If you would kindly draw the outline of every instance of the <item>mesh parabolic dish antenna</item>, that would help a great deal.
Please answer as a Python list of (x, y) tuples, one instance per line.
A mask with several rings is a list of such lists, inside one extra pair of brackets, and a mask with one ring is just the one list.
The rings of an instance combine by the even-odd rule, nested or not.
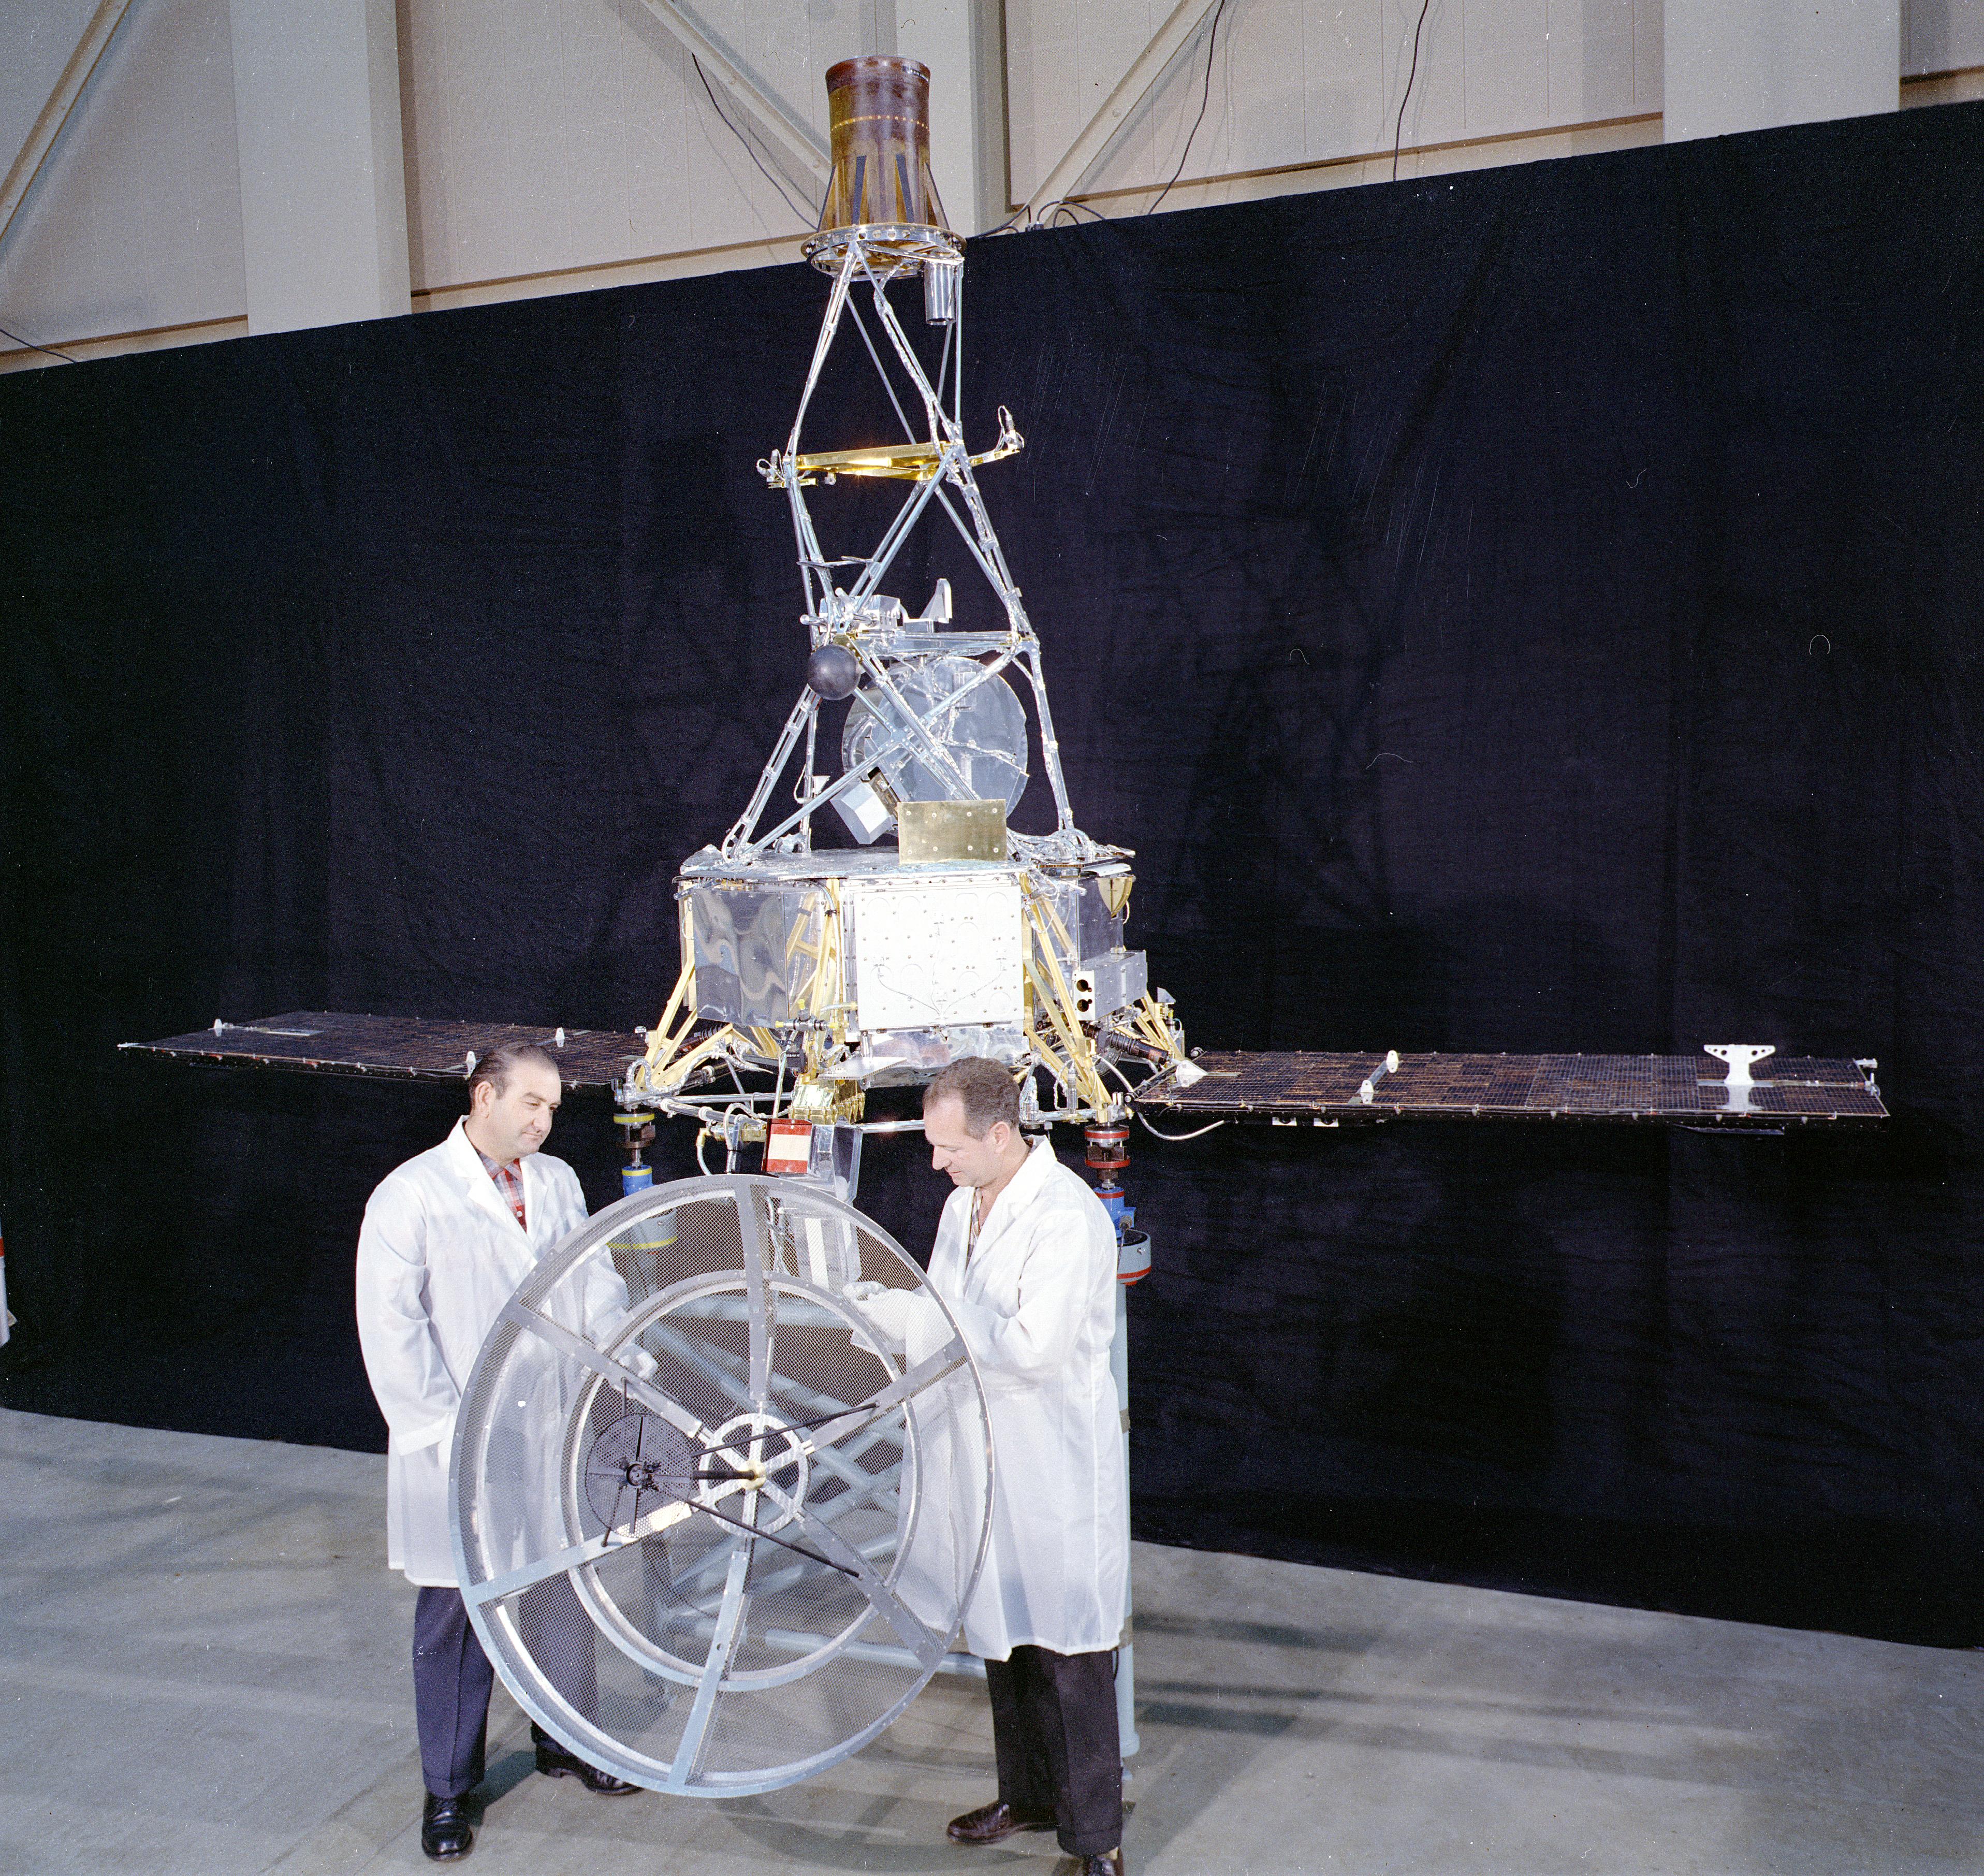
[[(621, 1201), (572, 1234), (516, 1291), (483, 1346), (458, 1411), (450, 1484), (457, 1577), (481, 1643), (520, 1705), (594, 1764), (650, 1788), (704, 1796), (749, 1795), (798, 1781), (847, 1757), (894, 1720), (940, 1665), (977, 1577), (989, 1529), (992, 1447), (980, 1379), (947, 1309), (891, 1237), (820, 1188), (760, 1176), (685, 1180)], [(917, 1294), (905, 1346), (883, 1341), (843, 1290), (857, 1282)]]

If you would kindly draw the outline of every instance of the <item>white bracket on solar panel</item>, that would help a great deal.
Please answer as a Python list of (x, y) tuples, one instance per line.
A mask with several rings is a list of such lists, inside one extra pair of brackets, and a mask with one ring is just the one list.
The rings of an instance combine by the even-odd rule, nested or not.
[(1750, 1092), (1755, 1084), (1750, 1073), (1753, 1064), (1776, 1054), (1775, 1045), (1704, 1044), (1705, 1052), (1728, 1064), (1725, 1111), (1751, 1112)]

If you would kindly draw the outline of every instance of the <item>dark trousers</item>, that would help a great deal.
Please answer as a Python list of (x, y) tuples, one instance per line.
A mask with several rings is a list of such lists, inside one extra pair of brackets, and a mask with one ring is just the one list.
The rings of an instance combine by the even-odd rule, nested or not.
[[(484, 1777), (487, 1714), (494, 1675), (457, 1590), (423, 1586), (417, 1599), (412, 1661), (417, 1727), (425, 1789), (434, 1796), (460, 1797), (471, 1790)], [(580, 1713), (592, 1717), (597, 1707), (592, 1625), (565, 1579), (558, 1576), (524, 1592), (518, 1614), (521, 1627), (535, 1640), (534, 1656), (551, 1663), (553, 1684)], [(551, 1737), (534, 1722), (531, 1737), (541, 1744)], [(565, 1644), (545, 1647), (548, 1637)]]
[(1000, 1801), (1016, 1809), (1054, 1814), (1060, 1848), (1071, 1856), (1088, 1857), (1111, 1851), (1121, 1842), (1121, 1764), (1114, 1680), (1115, 1653), (1111, 1650), (1065, 1655), (1030, 1644), (1014, 1647), (1009, 1660), (987, 1660)]

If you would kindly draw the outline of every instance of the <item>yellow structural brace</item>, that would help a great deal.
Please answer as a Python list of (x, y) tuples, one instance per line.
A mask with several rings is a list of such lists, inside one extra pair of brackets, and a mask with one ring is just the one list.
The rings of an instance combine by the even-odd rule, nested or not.
[(1155, 999), (1147, 991), (1134, 1009), (1134, 1019), (1141, 1036), (1175, 1062), (1185, 1060), (1181, 1040), (1175, 1035)]
[(635, 1087), (659, 1093), (679, 1084), (682, 1074), (667, 1074), (695, 1021), (693, 953), (685, 946), (685, 963), (660, 1020), (649, 1033), (647, 1054), (631, 1071), (630, 1080)]
[(786, 958), (804, 955), (813, 960), (813, 970), (796, 1000), (796, 1014), (805, 1020), (803, 1067), (787, 1111), (796, 1117), (819, 1120), (858, 1117), (861, 1106), (860, 1091), (851, 1084), (821, 1080), (822, 1057), (829, 1044), (845, 1041), (846, 1015), (840, 931), (840, 905), (837, 888), (829, 884), (808, 898), (805, 910), (817, 919), (796, 923), (786, 947)]
[(743, 1033), (726, 1023), (685, 1051), (683, 1047), (697, 1020), (693, 944), (685, 902), (681, 916), (682, 963), (674, 990), (659, 1022), (649, 1033), (648, 1052), (630, 1070), (629, 1080), (633, 1087), (655, 1094), (668, 1094), (679, 1088), (697, 1068), (735, 1046), (749, 1047), (765, 1056), (775, 1057), (779, 1046), (769, 1032), (758, 1028)]
[[(1073, 993), (1062, 970), (1055, 943), (1072, 956), (1074, 950), (1065, 926), (1046, 897), (1029, 889), (1027, 896), (1030, 938), (1025, 974), (1034, 992), (1033, 1001), (1037, 1017), (1044, 1017), (1074, 1081), (1069, 1091), (1098, 1117), (1113, 1111), (1116, 1104), (1101, 1077), (1094, 1040), (1081, 1027)], [(1043, 1048), (1043, 1057), (1052, 1065), (1052, 1052)], [(1037, 1025), (1036, 1037), (1044, 1040)]]

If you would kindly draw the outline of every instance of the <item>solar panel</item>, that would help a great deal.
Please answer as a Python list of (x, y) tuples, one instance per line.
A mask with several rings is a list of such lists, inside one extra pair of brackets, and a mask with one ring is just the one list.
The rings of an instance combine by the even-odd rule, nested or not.
[(121, 1050), (229, 1066), (436, 1082), (462, 1082), (468, 1072), (467, 1057), (472, 1050), (479, 1059), (500, 1046), (533, 1042), (548, 1049), (559, 1062), (561, 1080), (567, 1087), (614, 1087), (624, 1076), (628, 1063), (645, 1054), (646, 1038), (641, 1034), (578, 1030), (559, 1031), (552, 1027), (474, 1023), (307, 1011), (290, 1013), (149, 1042), (121, 1044)]
[[(1392, 1070), (1379, 1053), (1205, 1051), (1195, 1059), (1201, 1077), (1187, 1088), (1167, 1072), (1140, 1088), (1134, 1104), (1151, 1117), (1294, 1124), (1421, 1117), (1680, 1124), (1742, 1128), (1884, 1121), (1888, 1114), (1871, 1074), (1855, 1061), (1801, 1057), (1768, 1057), (1754, 1064), (1748, 1089), (1729, 1087), (1726, 1064), (1710, 1057), (1480, 1054), (1400, 1054)], [(230, 1066), (434, 1082), (461, 1082), (471, 1050), (479, 1057), (503, 1044), (534, 1041), (552, 1050), (567, 1087), (614, 1087), (647, 1047), (644, 1035), (618, 1032), (552, 1030), (541, 1026), (492, 1024), (322, 1012), (297, 1012), (121, 1047), (129, 1052)]]
[(1135, 1098), (1141, 1112), (1191, 1121), (1219, 1118), (1285, 1124), (1416, 1116), (1654, 1123), (1776, 1128), (1789, 1123), (1881, 1121), (1888, 1115), (1870, 1074), (1854, 1061), (1805, 1057), (1766, 1058), (1753, 1067), (1750, 1087), (1731, 1087), (1726, 1064), (1710, 1057), (1453, 1054), (1399, 1054), (1389, 1070), (1386, 1056), (1372, 1054), (1205, 1052), (1195, 1059), (1202, 1076), (1185, 1087), (1169, 1072), (1144, 1085)]

